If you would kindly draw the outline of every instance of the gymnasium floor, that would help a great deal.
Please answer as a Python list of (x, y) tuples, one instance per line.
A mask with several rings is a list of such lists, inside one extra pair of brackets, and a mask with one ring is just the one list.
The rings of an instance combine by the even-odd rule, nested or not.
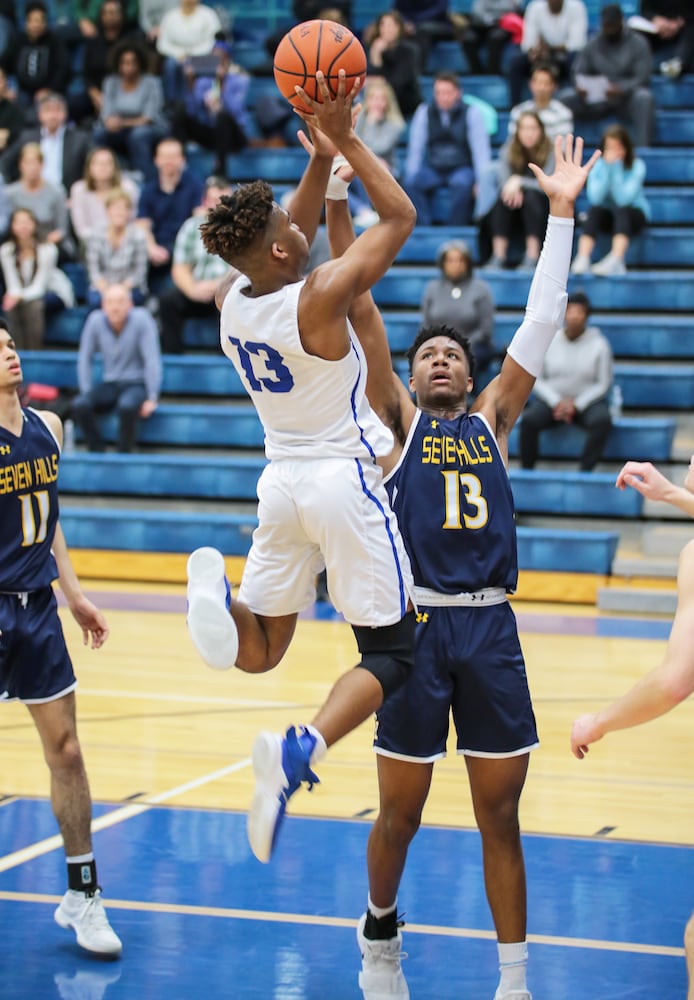
[[(111, 921), (125, 943), (121, 962), (105, 962), (89, 958), (51, 918), (64, 887), (64, 863), (47, 797), (47, 776), (32, 724), (23, 706), (3, 705), (0, 756), (0, 996), (13, 1000), (222, 1000), (360, 1000), (355, 924), (366, 900), (365, 844), (378, 802), (369, 722), (333, 749), (320, 769), (321, 785), (296, 795), (272, 864), (258, 864), (246, 844), (244, 812), (253, 787), (248, 753), (256, 731), (308, 720), (334, 678), (356, 659), (351, 630), (329, 615), (303, 621), (281, 668), (261, 677), (214, 673), (198, 662), (185, 632), (183, 588), (101, 585), (93, 595), (107, 613), (113, 634), (102, 651), (84, 650), (69, 615), (63, 619), (78, 673), (80, 730), (95, 802), (95, 849)], [(543, 746), (534, 754), (521, 810), (528, 875), (530, 960), (529, 983), (535, 1000), (684, 1000), (686, 987), (681, 931), (694, 903), (692, 734), (694, 703), (644, 728), (610, 736), (579, 763), (568, 752), (569, 723), (576, 714), (615, 696), (662, 656), (670, 622), (604, 616), (584, 607), (516, 604)], [(399, 902), (405, 917), (405, 970), (413, 1000), (492, 1000), (497, 980), (495, 943), (483, 890), (480, 853), (461, 761), (451, 754), (438, 764), (424, 825), (411, 850)]]

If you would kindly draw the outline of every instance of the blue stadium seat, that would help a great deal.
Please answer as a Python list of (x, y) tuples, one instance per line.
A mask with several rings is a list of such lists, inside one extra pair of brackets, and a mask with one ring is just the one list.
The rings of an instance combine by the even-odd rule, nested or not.
[[(619, 417), (613, 424), (603, 456), (605, 461), (625, 461), (629, 459), (658, 462), (670, 462), (677, 421), (667, 418), (631, 417)], [(540, 435), (540, 454), (543, 458), (576, 460), (580, 455), (584, 440), (584, 433), (579, 427), (567, 426), (543, 430)], [(509, 437), (509, 456), (516, 459), (519, 454), (519, 430), (516, 424)]]
[(545, 529), (520, 526), (517, 529), (519, 569), (527, 570), (598, 574), (610, 575), (619, 540), (618, 532), (595, 532), (566, 529)]
[[(138, 433), (138, 442), (147, 445), (164, 445), (168, 447), (243, 448), (259, 449), (263, 447), (264, 439), (263, 430), (254, 408), (250, 405), (223, 405), (162, 403), (149, 419), (141, 422)], [(110, 414), (102, 420), (103, 435), (107, 441), (112, 442), (116, 439), (116, 419), (114, 414)], [(77, 441), (81, 440), (78, 432)]]
[(525, 514), (564, 514), (576, 517), (639, 517), (643, 509), (643, 497), (634, 490), (619, 490), (615, 488), (615, 475), (608, 473), (547, 470), (543, 469), (525, 470), (511, 469), (510, 476), (516, 511)]

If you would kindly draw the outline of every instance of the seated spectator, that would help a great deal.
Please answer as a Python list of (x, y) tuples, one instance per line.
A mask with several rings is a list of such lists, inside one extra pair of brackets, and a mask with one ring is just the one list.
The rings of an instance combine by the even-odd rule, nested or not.
[[(508, 15), (519, 15), (522, 5), (520, 0), (474, 0), (470, 14), (466, 16), (466, 23), (461, 36), (461, 42), (470, 73), (477, 74), (487, 73), (501, 75), (501, 62), (505, 48), (512, 39), (514, 32), (508, 22)], [(486, 49), (486, 65), (482, 60), (479, 54)], [(513, 28), (518, 29), (519, 25), (512, 21)]]
[[(162, 60), (156, 52), (156, 44), (164, 15), (178, 6), (178, 0), (139, 0), (138, 9), (139, 9), (138, 22), (140, 29), (144, 32), (148, 45), (153, 46), (157, 65)], [(158, 72), (159, 66), (152, 70)]]
[(648, 44), (641, 35), (625, 27), (621, 7), (617, 4), (609, 4), (601, 10), (600, 32), (589, 41), (574, 61), (572, 73), (575, 86), (560, 91), (557, 98), (571, 109), (576, 119), (602, 119), (613, 115), (630, 123), (636, 146), (648, 146), (652, 144), (654, 124), (654, 99), (650, 89), (652, 58)]
[(429, 225), (432, 221), (432, 199), (440, 188), (449, 189), (451, 200), (448, 222), (453, 225), (467, 225), (471, 221), (473, 204), (473, 190), (491, 156), (490, 138), (486, 128), (484, 115), (478, 106), (463, 101), (461, 84), (456, 74), (442, 70), (435, 75), (432, 101), (419, 107), (413, 117), (410, 128), (404, 172), (403, 183), (417, 210), (418, 224)]
[(475, 359), (475, 371), (481, 375), (488, 367), (493, 355), (494, 304), (490, 286), (483, 280), (474, 276), (472, 254), (467, 244), (455, 238), (446, 242), (438, 249), (437, 264), (441, 271), (441, 277), (433, 279), (426, 286), (422, 301), (422, 325), (428, 327), (444, 326), (453, 328), (467, 337)]
[(454, 21), (449, 11), (448, 0), (399, 0), (394, 0), (393, 7), (402, 17), (409, 35), (416, 44), (420, 54), (419, 65), (422, 73), (428, 72), (428, 59), (432, 47), (436, 42), (452, 40), (455, 36)]
[(36, 110), (38, 123), (34, 126), (23, 129), (17, 140), (7, 151), (0, 161), (0, 169), (7, 181), (14, 181), (19, 177), (18, 162), (20, 150), (29, 143), (39, 143), (43, 156), (42, 174), (45, 180), (63, 187), (67, 193), (73, 184), (82, 176), (87, 155), (91, 145), (91, 137), (84, 130), (76, 128), (68, 119), (68, 108), (66, 99), (62, 94), (47, 91), (37, 102)]
[[(361, 96), (362, 107), (355, 124), (355, 132), (362, 140), (389, 168), (391, 172), (396, 173), (396, 153), (399, 141), (405, 128), (405, 123), (397, 103), (394, 92), (386, 80), (380, 77), (368, 78)], [(372, 207), (366, 191), (357, 176), (351, 182), (349, 194), (350, 208), (356, 226), (372, 225), (378, 218)]]
[(81, 62), (81, 74), (85, 85), (78, 92), (69, 94), (70, 117), (75, 121), (98, 119), (101, 113), (103, 98), (102, 90), (104, 81), (114, 64), (113, 55), (116, 46), (126, 38), (145, 45), (144, 34), (136, 23), (127, 23), (122, 0), (97, 0), (99, 5), (94, 26), (94, 34), (84, 38)]
[(535, 112), (542, 121), (547, 137), (553, 142), (556, 137), (574, 133), (573, 115), (570, 109), (555, 97), (558, 79), (556, 68), (552, 64), (538, 63), (532, 68), (529, 83), (531, 98), (512, 107), (509, 118), (508, 133), (510, 138), (515, 134), (519, 117), (526, 112)]
[[(102, 0), (63, 0), (58, 5), (61, 9), (61, 15), (57, 32), (61, 38), (70, 50), (75, 50), (97, 36), (99, 32), (99, 28)], [(124, 21), (128, 28), (136, 28), (138, 24), (139, 14), (138, 0), (120, 0), (123, 8)], [(56, 6), (55, 0), (50, 0), (54, 11)]]
[(183, 330), (185, 319), (192, 317), (213, 318), (218, 314), (215, 302), (215, 293), (221, 279), (229, 270), (228, 265), (220, 258), (207, 252), (202, 242), (199, 227), (207, 212), (216, 206), (222, 196), (230, 193), (230, 186), (224, 177), (213, 176), (207, 179), (202, 204), (181, 227), (176, 238), (171, 275), (174, 284), (159, 297), (162, 350), (166, 353), (183, 353)]
[(70, 190), (69, 208), (72, 230), (83, 248), (91, 234), (106, 227), (108, 220), (106, 209), (106, 199), (113, 190), (122, 189), (129, 197), (133, 206), (134, 217), (139, 198), (139, 188), (131, 178), (122, 174), (117, 160), (112, 150), (102, 147), (96, 147), (90, 151), (85, 162), (84, 177), (73, 184)]
[[(647, 168), (643, 160), (635, 156), (629, 133), (622, 126), (614, 125), (605, 130), (601, 144), (602, 156), (589, 176), (586, 191), (590, 207), (579, 238), (578, 251), (571, 268), (573, 274), (582, 274), (589, 270), (598, 276), (622, 275), (626, 273), (625, 256), (632, 238), (643, 230), (650, 216), (650, 209), (643, 190)], [(602, 231), (611, 234), (611, 248), (607, 256), (591, 267), (590, 260), (598, 236)]]
[[(155, 321), (146, 308), (134, 306), (128, 289), (120, 285), (111, 285), (104, 291), (101, 308), (90, 313), (82, 331), (78, 354), (78, 374), (79, 394), (73, 402), (72, 414), (86, 441), (88, 450), (94, 452), (104, 452), (105, 445), (99, 426), (99, 415), (116, 410), (118, 415), (118, 434), (116, 451), (129, 453), (134, 450), (139, 420), (148, 418), (156, 409), (161, 386), (162, 368), (158, 333)], [(93, 367), (94, 360), (99, 354), (102, 360), (103, 372), (101, 383), (95, 383)]]
[(0, 0), (0, 67), (4, 73), (8, 72), (12, 65), (13, 53), (17, 40), (17, 4), (12, 0)]
[(588, 37), (588, 15), (584, 0), (531, 0), (524, 13), (521, 49), (510, 61), (508, 73), (511, 105), (521, 102), (525, 82), (536, 66), (549, 64), (556, 67), (558, 80), (568, 81), (573, 60), (586, 44)]
[(538, 456), (538, 439), (543, 428), (575, 423), (586, 430), (586, 437), (580, 460), (580, 470), (591, 471), (601, 458), (611, 427), (611, 420), (608, 400), (613, 381), (611, 345), (597, 327), (587, 327), (591, 306), (586, 294), (577, 292), (569, 295), (564, 326), (555, 336), (546, 353), (541, 374), (535, 383), (532, 397), (522, 414), (520, 428), (520, 452), (522, 469), (534, 469)]
[(659, 69), (662, 74), (672, 79), (677, 79), (684, 72), (691, 72), (694, 67), (694, 10), (689, 0), (641, 0), (640, 9), (641, 17), (651, 22), (653, 30), (644, 34), (654, 55), (661, 58)]
[(39, 240), (37, 220), (31, 211), (21, 208), (12, 213), (8, 239), (0, 247), (0, 262), (5, 289), (2, 305), (12, 335), (19, 349), (37, 350), (43, 347), (46, 317), (74, 305), (74, 293), (69, 277), (57, 267), (58, 253), (55, 244)]
[(293, 0), (291, 7), (293, 17), (291, 21), (282, 24), (263, 39), (263, 46), (267, 55), (267, 60), (255, 66), (252, 71), (254, 75), (264, 76), (273, 74), (273, 59), (277, 47), (288, 30), (297, 24), (316, 19), (327, 19), (349, 26), (352, 18), (352, 5), (351, 0), (337, 0), (337, 2), (327, 4), (322, 0)]
[(183, 148), (180, 142), (174, 139), (165, 139), (160, 141), (157, 147), (154, 160), (157, 176), (145, 184), (141, 192), (136, 222), (144, 229), (147, 242), (150, 266), (149, 285), (153, 292), (159, 292), (170, 276), (171, 260), (175, 239), (179, 229), (201, 202), (203, 190), (203, 182), (187, 168)]
[(250, 113), (245, 107), (251, 78), (243, 68), (232, 62), (232, 48), (227, 42), (217, 40), (212, 51), (219, 59), (216, 75), (197, 75), (191, 63), (185, 64), (184, 69), (187, 88), (184, 103), (173, 112), (172, 133), (184, 144), (190, 140), (215, 153), (213, 173), (226, 175), (226, 163), (228, 155), (240, 151), (246, 147), (251, 129)]
[(191, 57), (209, 55), (218, 36), (222, 35), (222, 25), (215, 10), (197, 0), (180, 0), (178, 6), (167, 12), (162, 19), (157, 40), (157, 50), (163, 59), (162, 78), (165, 99), (169, 108), (184, 100), (185, 91), (183, 72), (183, 64)]
[(109, 285), (118, 284), (128, 289), (136, 306), (142, 305), (146, 299), (148, 262), (146, 237), (142, 229), (133, 223), (133, 203), (129, 195), (122, 189), (114, 189), (106, 196), (105, 205), (107, 216), (107, 226), (92, 233), (87, 240), (85, 258), (89, 281), (87, 301), (90, 308), (99, 308), (105, 290)]
[(47, 6), (42, 0), (30, 0), (25, 7), (24, 29), (18, 36), (11, 72), (16, 81), (18, 98), (25, 110), (27, 121), (35, 121), (35, 101), (51, 91), (65, 94), (72, 75), (69, 52), (57, 34), (49, 28)]
[(381, 14), (369, 31), (368, 36), (365, 40), (367, 52), (367, 77), (379, 76), (385, 79), (394, 91), (400, 110), (408, 120), (422, 101), (422, 92), (420, 82), (419, 50), (414, 42), (407, 37), (404, 20), (397, 10), (388, 10)]
[(44, 240), (57, 245), (60, 263), (74, 259), (76, 250), (74, 242), (70, 234), (66, 192), (62, 187), (45, 180), (42, 174), (43, 168), (43, 155), (39, 143), (29, 143), (22, 147), (19, 156), (19, 178), (16, 182), (6, 185), (5, 192), (10, 209), (27, 208), (33, 213), (38, 223), (40, 240)]
[(487, 266), (497, 268), (506, 266), (510, 240), (514, 232), (519, 232), (524, 241), (525, 251), (520, 267), (525, 270), (533, 270), (539, 257), (548, 217), (548, 201), (529, 165), (531, 163), (538, 165), (549, 175), (554, 171), (554, 157), (553, 146), (546, 134), (541, 119), (533, 112), (524, 112), (519, 118), (515, 135), (500, 151), (499, 168), (500, 195), (492, 211), (489, 223), (492, 243), (492, 257)]
[(118, 44), (113, 54), (116, 71), (105, 78), (103, 89), (103, 98), (99, 125), (94, 129), (93, 140), (95, 145), (108, 147), (125, 156), (130, 167), (145, 180), (153, 174), (152, 155), (157, 142), (168, 133), (168, 124), (163, 113), (163, 93), (159, 78), (147, 72), (148, 64), (146, 52), (139, 43), (126, 39)]
[(4, 70), (0, 67), (0, 172), (6, 182), (8, 178), (3, 165), (3, 159), (6, 153), (17, 141), (24, 127), (25, 121), (24, 112), (20, 104), (16, 99), (16, 95), (14, 91), (8, 84), (7, 76)]

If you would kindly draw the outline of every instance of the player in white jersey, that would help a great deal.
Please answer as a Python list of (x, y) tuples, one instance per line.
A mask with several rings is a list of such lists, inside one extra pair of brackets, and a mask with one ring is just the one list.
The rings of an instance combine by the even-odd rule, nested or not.
[[(268, 862), (288, 800), (301, 783), (318, 781), (310, 767), (335, 743), (376, 711), (385, 697), (403, 683), (412, 666), (414, 621), (410, 567), (376, 462), (392, 449), (392, 436), (366, 402), (366, 362), (347, 317), (352, 302), (384, 275), (415, 225), (415, 211), (399, 184), (356, 135), (352, 127), (352, 105), (359, 83), (346, 95), (344, 73), (334, 100), (320, 76), (321, 105), (299, 92), (309, 111), (301, 114), (311, 133), (310, 158), (292, 204), (293, 218), (275, 202), (270, 186), (261, 180), (239, 187), (210, 211), (201, 231), (205, 246), (233, 267), (217, 293), (223, 350), (236, 366), (264, 424), (267, 465), (258, 484), (258, 520), (237, 600), (229, 602), (222, 557), (207, 549), (194, 553), (189, 561), (188, 624), (193, 642), (208, 664), (259, 673), (278, 665), (294, 634), (298, 614), (315, 600), (315, 575), (326, 566), (332, 601), (352, 626), (362, 658), (357, 668), (341, 676), (309, 726), (290, 727), (285, 736), (261, 732), (252, 748), (256, 787), (248, 822), (249, 841), (258, 859)], [(303, 280), (311, 241), (317, 229), (328, 184), (331, 197), (347, 198), (347, 184), (331, 174), (336, 148), (359, 174), (381, 221), (362, 234), (342, 256), (320, 265)]]

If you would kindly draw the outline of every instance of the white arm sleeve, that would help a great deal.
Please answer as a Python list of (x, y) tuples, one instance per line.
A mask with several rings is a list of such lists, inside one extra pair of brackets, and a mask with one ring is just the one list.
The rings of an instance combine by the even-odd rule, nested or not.
[(545, 354), (555, 334), (563, 325), (567, 299), (566, 289), (572, 250), (574, 219), (550, 216), (542, 251), (534, 275), (529, 293), (523, 322), (514, 335), (507, 352), (514, 360), (530, 374), (537, 378), (541, 372)]

